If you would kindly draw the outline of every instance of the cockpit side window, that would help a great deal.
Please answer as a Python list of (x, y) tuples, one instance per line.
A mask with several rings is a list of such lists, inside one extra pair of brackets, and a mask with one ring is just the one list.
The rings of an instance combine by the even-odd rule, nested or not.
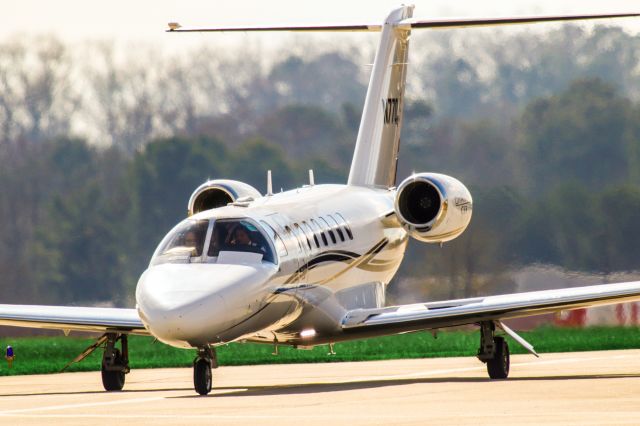
[(152, 264), (168, 263), (190, 263), (200, 260), (209, 225), (209, 220), (185, 220), (178, 225), (167, 235), (158, 248), (152, 260)]

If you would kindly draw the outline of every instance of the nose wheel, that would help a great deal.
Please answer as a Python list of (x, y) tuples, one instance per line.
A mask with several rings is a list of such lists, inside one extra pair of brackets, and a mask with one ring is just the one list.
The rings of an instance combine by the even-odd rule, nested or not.
[(194, 360), (193, 366), (194, 368), (194, 387), (196, 392), (202, 396), (209, 394), (212, 388), (212, 368), (216, 368), (218, 367), (216, 354), (214, 349), (207, 346), (198, 349), (198, 354)]

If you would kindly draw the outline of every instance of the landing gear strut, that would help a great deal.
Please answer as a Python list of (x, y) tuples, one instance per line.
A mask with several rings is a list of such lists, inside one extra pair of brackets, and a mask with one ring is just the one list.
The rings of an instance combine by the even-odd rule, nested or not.
[[(101, 370), (104, 389), (108, 391), (121, 391), (125, 382), (125, 374), (129, 373), (128, 344), (127, 334), (108, 333), (106, 335), (106, 346), (103, 355), (102, 366)], [(120, 339), (121, 349), (116, 348), (116, 343)]]
[(201, 395), (206, 395), (212, 390), (212, 368), (217, 368), (218, 366), (216, 353), (214, 349), (208, 346), (198, 348), (198, 354), (194, 360), (193, 364), (194, 368), (194, 387), (197, 393)]
[(481, 361), (487, 364), (487, 371), (491, 379), (505, 379), (508, 377), (510, 364), (510, 357), (508, 345), (504, 338), (499, 336), (495, 336), (495, 325), (493, 321), (485, 321), (480, 323), (480, 346), (477, 357)]

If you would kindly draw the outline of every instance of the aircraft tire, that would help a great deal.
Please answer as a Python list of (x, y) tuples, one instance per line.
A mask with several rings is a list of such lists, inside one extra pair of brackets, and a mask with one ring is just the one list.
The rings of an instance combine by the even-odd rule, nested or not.
[(208, 360), (201, 358), (197, 358), (194, 363), (194, 387), (197, 393), (201, 395), (207, 395), (211, 391), (212, 387), (212, 374), (210, 362)]
[(510, 364), (510, 357), (508, 345), (506, 341), (503, 337), (497, 336), (494, 338), (495, 350), (495, 354), (493, 358), (487, 361), (487, 369), (490, 379), (505, 379), (508, 377)]
[(118, 391), (122, 390), (125, 383), (125, 372), (121, 370), (122, 371), (114, 371), (106, 370), (104, 366), (103, 366), (101, 371), (102, 375), (102, 380), (103, 386), (106, 391)]

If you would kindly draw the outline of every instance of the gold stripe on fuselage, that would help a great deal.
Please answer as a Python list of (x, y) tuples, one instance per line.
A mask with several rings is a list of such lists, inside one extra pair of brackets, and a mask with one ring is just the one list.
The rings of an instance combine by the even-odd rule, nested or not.
[[(395, 267), (395, 262), (389, 260), (390, 266), (386, 266), (387, 261), (379, 261), (381, 262), (385, 262), (385, 269), (378, 269), (378, 265), (369, 267), (368, 263), (388, 244), (388, 240), (385, 238), (380, 241), (364, 254), (356, 258), (350, 258), (347, 256), (340, 260), (331, 260), (332, 263), (345, 263), (348, 265), (342, 270), (328, 278), (308, 284), (320, 285), (325, 284), (349, 271), (355, 267), (369, 271), (380, 271), (389, 270)], [(309, 269), (313, 269), (313, 267), (309, 268), (308, 265), (317, 259), (332, 252), (323, 252), (316, 256), (300, 268), (287, 279), (284, 284), (290, 284), (295, 282), (301, 278)]]
[(325, 279), (315, 284), (322, 285), (329, 283), (334, 280), (343, 275), (352, 269), (370, 260), (378, 254), (388, 243), (388, 239), (384, 238), (371, 249), (366, 253), (355, 261), (350, 264), (345, 268), (341, 271), (328, 278)]

